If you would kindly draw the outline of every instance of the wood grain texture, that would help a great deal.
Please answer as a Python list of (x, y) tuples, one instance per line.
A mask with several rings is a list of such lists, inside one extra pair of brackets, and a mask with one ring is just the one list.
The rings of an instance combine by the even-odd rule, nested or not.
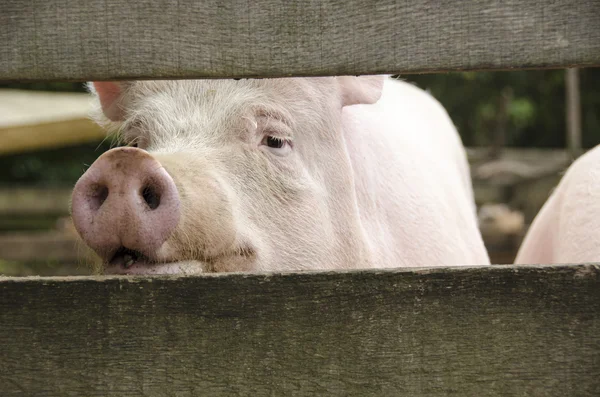
[(5, 0), (0, 3), (0, 80), (101, 80), (139, 78), (261, 77), (426, 72), (526, 68), (548, 68), (600, 65), (600, 0), (484, 0), (475, 2), (455, 0), (426, 1), (370, 0), (332, 0), (295, 2), (284, 0), (213, 0), (197, 1), (143, 0), (125, 3), (120, 0)]
[(62, 188), (0, 188), (0, 216), (4, 216), (15, 215), (19, 216), (42, 215), (69, 215), (69, 205), (72, 189)]
[(72, 236), (65, 233), (54, 231), (44, 231), (40, 232), (32, 232), (4, 233), (0, 234), (0, 260), (45, 263), (83, 263), (86, 254), (90, 255), (88, 250), (82, 243)]
[(89, 119), (69, 120), (52, 123), (32, 125), (27, 125), (0, 129), (0, 156), (72, 146), (93, 142), (102, 142), (106, 137), (106, 131)]
[(574, 265), (570, 266), (522, 266), (294, 274), (280, 275), (240, 274), (171, 278), (102, 278), (0, 279), (0, 395), (79, 396), (305, 395), (458, 396), (508, 395), (547, 396), (599, 396), (600, 388), (600, 265)]
[(91, 110), (92, 99), (91, 95), (83, 93), (48, 92), (5, 89), (0, 89), (0, 156), (9, 154), (74, 145), (90, 142), (98, 142), (106, 137), (106, 132), (89, 118)]

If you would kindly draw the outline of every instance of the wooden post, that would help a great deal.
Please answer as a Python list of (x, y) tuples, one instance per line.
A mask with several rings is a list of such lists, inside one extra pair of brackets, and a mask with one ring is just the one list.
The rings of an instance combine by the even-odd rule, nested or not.
[(498, 99), (498, 107), (494, 133), (491, 150), (490, 151), (490, 157), (494, 159), (499, 158), (505, 145), (507, 128), (509, 117), (509, 108), (513, 95), (513, 91), (511, 87), (505, 87), (502, 91), (500, 96)]
[(573, 158), (577, 158), (580, 154), (582, 149), (581, 120), (580, 88), (579, 85), (579, 70), (576, 68), (566, 69), (565, 81), (566, 95), (566, 108), (567, 146), (569, 152)]

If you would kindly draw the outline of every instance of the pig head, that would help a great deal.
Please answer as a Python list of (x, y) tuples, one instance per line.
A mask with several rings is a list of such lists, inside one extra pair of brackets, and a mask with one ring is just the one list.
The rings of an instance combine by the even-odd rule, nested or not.
[(342, 111), (345, 106), (376, 103), (381, 94), (384, 76), (351, 77), (317, 78), (110, 82), (93, 82), (89, 86), (97, 101), (96, 121), (115, 132), (129, 146), (112, 149), (100, 156), (75, 185), (72, 200), (72, 217), (79, 235), (104, 261), (103, 272), (125, 274), (162, 274), (237, 271), (279, 271), (313, 269), (338, 269), (374, 266), (361, 225), (351, 166), (342, 126)]

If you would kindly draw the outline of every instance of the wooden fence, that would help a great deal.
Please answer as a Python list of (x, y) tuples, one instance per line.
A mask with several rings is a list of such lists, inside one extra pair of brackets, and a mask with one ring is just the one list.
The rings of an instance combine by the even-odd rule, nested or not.
[[(243, 274), (190, 277), (0, 278), (0, 395), (116, 396), (151, 395), (404, 395), (415, 396), (458, 395), (598, 396), (600, 392), (600, 266), (591, 264), (552, 266), (505, 266), (275, 275)], [(583, 67), (600, 65), (600, 1), (594, 0), (423, 1), (325, 0), (320, 2), (183, 0), (123, 2), (119, 0), (4, 0), (0, 6), (0, 80), (34, 81), (143, 78), (252, 77), (431, 72), (462, 70)]]
[(69, 80), (147, 78), (242, 77), (429, 72), (460, 70), (539, 68), (598, 65), (600, 48), (600, 3), (596, 0), (484, 0), (475, 2), (456, 0), (424, 1), (372, 0), (335, 0), (313, 1), (264, 0), (252, 1), (241, 0), (167, 1), (142, 0), (126, 5), (120, 0), (3, 0), (0, 7), (0, 80)]
[(107, 134), (89, 118), (91, 107), (91, 97), (83, 93), (65, 93), (11, 90), (4, 89), (0, 91), (0, 156), (9, 154), (74, 145), (95, 141), (100, 142)]

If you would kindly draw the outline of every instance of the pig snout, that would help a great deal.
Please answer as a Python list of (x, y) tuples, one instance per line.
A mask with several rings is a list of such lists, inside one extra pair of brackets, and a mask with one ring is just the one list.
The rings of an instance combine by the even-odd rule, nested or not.
[(100, 156), (79, 180), (75, 186), (72, 197), (72, 216), (75, 227), (85, 242), (106, 262), (124, 261), (123, 265), (128, 266), (128, 262), (143, 259), (154, 260), (158, 251), (172, 233), (178, 224), (180, 216), (180, 200), (176, 185), (161, 163), (144, 150), (128, 147), (114, 148)]

